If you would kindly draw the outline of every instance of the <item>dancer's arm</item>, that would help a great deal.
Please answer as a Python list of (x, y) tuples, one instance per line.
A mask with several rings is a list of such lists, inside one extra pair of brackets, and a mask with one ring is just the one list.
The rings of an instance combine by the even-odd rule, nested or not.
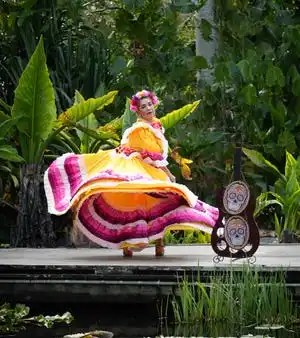
[(169, 170), (165, 165), (164, 167), (160, 167), (160, 169), (162, 169), (168, 176), (171, 182), (176, 182), (176, 178)]

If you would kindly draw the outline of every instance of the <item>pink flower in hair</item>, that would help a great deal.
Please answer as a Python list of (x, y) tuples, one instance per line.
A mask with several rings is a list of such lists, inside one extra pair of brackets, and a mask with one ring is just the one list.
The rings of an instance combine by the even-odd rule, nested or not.
[(157, 105), (159, 102), (157, 97), (154, 92), (152, 92), (147, 90), (143, 90), (138, 92), (134, 95), (133, 95), (130, 101), (130, 110), (135, 112), (138, 110), (138, 106), (142, 98), (150, 98), (153, 104), (153, 105)]

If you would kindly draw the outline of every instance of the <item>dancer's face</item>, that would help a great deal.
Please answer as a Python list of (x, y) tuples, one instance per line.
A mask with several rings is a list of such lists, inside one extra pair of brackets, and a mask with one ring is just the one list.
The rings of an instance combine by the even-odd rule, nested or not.
[(151, 99), (149, 98), (142, 98), (140, 101), (140, 102), (137, 113), (143, 119), (149, 122), (151, 122), (155, 116), (155, 109)]

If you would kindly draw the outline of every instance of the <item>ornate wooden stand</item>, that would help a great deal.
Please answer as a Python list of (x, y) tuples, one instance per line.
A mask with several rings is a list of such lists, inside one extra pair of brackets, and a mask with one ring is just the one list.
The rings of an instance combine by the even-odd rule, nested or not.
[(213, 259), (216, 264), (221, 261), (226, 257), (237, 259), (244, 258), (248, 258), (250, 263), (254, 263), (256, 259), (254, 255), (259, 245), (260, 241), (259, 231), (254, 219), (253, 214), (255, 207), (255, 199), (248, 185), (242, 180), (241, 169), (241, 165), (242, 151), (240, 147), (237, 147), (235, 152), (233, 181), (229, 183), (227, 187), (224, 187), (219, 190), (217, 196), (217, 205), (220, 211), (220, 216), (213, 230), (211, 238), (211, 244), (213, 249), (217, 255)]

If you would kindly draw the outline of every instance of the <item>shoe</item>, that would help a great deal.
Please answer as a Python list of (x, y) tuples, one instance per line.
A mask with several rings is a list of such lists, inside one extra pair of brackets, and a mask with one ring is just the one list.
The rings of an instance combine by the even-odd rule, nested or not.
[(123, 248), (123, 257), (132, 257), (133, 255), (133, 251), (131, 250), (127, 247), (125, 248)]
[(162, 239), (160, 239), (156, 241), (155, 246), (155, 256), (158, 257), (164, 256), (165, 249), (164, 248), (164, 244)]

